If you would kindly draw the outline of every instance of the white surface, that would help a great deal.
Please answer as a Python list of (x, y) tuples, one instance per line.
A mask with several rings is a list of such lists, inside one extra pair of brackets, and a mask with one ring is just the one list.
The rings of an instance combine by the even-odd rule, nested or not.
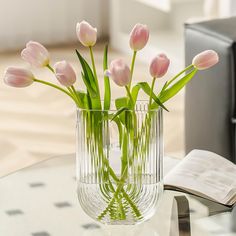
[[(160, 202), (155, 215), (151, 220), (135, 227), (131, 226), (125, 226), (105, 227), (90, 219), (82, 210), (79, 205), (76, 194), (76, 185), (74, 177), (75, 169), (75, 159), (74, 155), (69, 155), (62, 158), (56, 158), (51, 160), (21, 171), (4, 178), (0, 179), (0, 235), (7, 236), (102, 236), (122, 236), (165, 236), (169, 235), (171, 225), (176, 225), (177, 216), (172, 214), (173, 197), (177, 195), (184, 195), (181, 193), (175, 193), (166, 191)], [(215, 228), (203, 228), (203, 226), (212, 221), (208, 216), (208, 208), (195, 199), (189, 198), (190, 206), (192, 210), (191, 219), (193, 222), (198, 219), (203, 219), (200, 221), (196, 221), (201, 227), (196, 227), (192, 231), (192, 236), (204, 235), (212, 235), (212, 232), (217, 232)], [(165, 157), (164, 161), (165, 173), (175, 166), (178, 160), (171, 158)], [(12, 215), (6, 214), (11, 210), (21, 210), (24, 214)], [(54, 203), (65, 203), (69, 203), (69, 207), (57, 208)], [(30, 185), (40, 183), (44, 185), (32, 188)], [(218, 218), (218, 222), (213, 218), (215, 224), (219, 225), (222, 221)], [(45, 232), (45, 234), (38, 234), (41, 232)], [(178, 236), (177, 231), (176, 234), (171, 236)], [(230, 234), (220, 234), (221, 236)], [(229, 232), (228, 229), (223, 232)], [(231, 233), (230, 235), (236, 235)]]
[[(45, 162), (41, 164), (33, 166), (29, 168), (4, 178), (0, 180), (0, 192), (5, 194), (0, 194), (0, 235), (9, 236), (22, 236), (33, 235), (33, 233), (42, 232), (48, 232), (52, 235), (61, 236), (73, 236), (90, 235), (84, 228), (87, 224), (93, 224), (89, 227), (99, 227), (99, 225), (90, 219), (83, 211), (80, 207), (76, 195), (74, 174), (75, 172), (74, 159), (72, 155), (67, 155), (68, 159), (62, 158), (64, 159), (57, 158), (53, 160), (53, 167), (51, 161)], [(169, 171), (179, 161), (176, 159), (165, 158), (165, 172)], [(8, 216), (6, 212), (14, 209), (20, 209), (23, 211), (23, 215)], [(58, 208), (53, 204), (59, 202), (66, 202), (70, 203), (72, 207)], [(30, 188), (31, 183), (44, 183), (45, 185), (40, 187)], [(103, 235), (107, 232), (102, 229), (94, 229), (90, 232), (97, 233), (101, 233)], [(130, 236), (133, 230), (132, 226), (128, 231)], [(148, 229), (150, 233), (152, 230), (155, 234), (155, 230)], [(64, 186), (60, 186), (62, 182)], [(69, 224), (65, 224), (68, 220)], [(143, 226), (141, 226), (143, 232)]]

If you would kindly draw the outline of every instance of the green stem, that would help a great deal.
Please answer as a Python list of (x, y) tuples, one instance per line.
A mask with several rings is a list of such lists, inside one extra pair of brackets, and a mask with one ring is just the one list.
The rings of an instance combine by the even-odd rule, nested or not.
[[(66, 88), (69, 90), (69, 91), (71, 95), (72, 97), (73, 95), (74, 100), (73, 98), (74, 102), (76, 99), (79, 105), (79, 107), (82, 107), (82, 102), (81, 102), (79, 97), (78, 97), (76, 92), (73, 92), (76, 90), (74, 90), (69, 87)], [(54, 75), (55, 73), (54, 69), (49, 65), (51, 64), (49, 64), (46, 66)]]
[[(118, 196), (120, 192), (121, 191), (124, 197), (126, 200), (130, 205), (133, 210), (133, 211), (138, 218), (139, 216), (140, 218), (141, 214), (134, 202), (130, 199), (129, 195), (127, 194), (122, 186), (121, 190), (120, 189), (117, 193), (117, 189), (116, 192), (113, 187), (112, 188), (114, 192), (115, 192), (113, 198), (115, 198), (110, 201), (113, 203), (109, 203), (109, 204), (106, 209), (102, 212), (98, 218), (100, 220), (103, 218), (110, 209), (112, 205), (115, 201), (116, 200), (119, 202)], [(124, 185), (124, 181), (118, 178), (111, 167), (110, 166), (108, 160), (105, 158), (103, 158), (104, 164), (107, 165), (108, 170), (110, 175), (114, 180), (117, 184), (117, 185), (123, 183)], [(128, 171), (125, 170), (128, 168), (127, 164), (122, 173), (123, 173), (122, 177), (125, 178), (127, 177), (124, 173)], [(125, 217), (124, 211), (121, 211), (122, 215), (122, 219), (123, 219), (124, 215)], [(120, 201), (120, 211), (122, 208), (122, 204)], [(112, 184), (110, 185), (112, 186)]]
[(123, 195), (127, 201), (130, 205), (132, 209), (136, 216), (136, 217), (140, 218), (138, 217), (142, 218), (142, 214), (141, 213), (137, 207), (134, 203), (130, 198), (128, 194), (127, 194), (123, 188), (121, 190), (123, 194)]
[(117, 188), (114, 194), (112, 199), (111, 200), (108, 205), (102, 213), (98, 216), (98, 220), (102, 220), (102, 219), (107, 213), (114, 203), (118, 196), (120, 192), (122, 192), (128, 203), (129, 203), (135, 214), (138, 218), (142, 216), (139, 210), (129, 197), (127, 193), (124, 191), (123, 186), (125, 183), (125, 179), (127, 175), (127, 166), (126, 166), (121, 177)]
[(127, 86), (125, 86), (125, 88), (127, 92), (127, 94), (131, 102), (132, 106), (133, 110), (134, 109), (134, 105), (135, 105), (131, 94), (130, 91), (129, 87)]
[(69, 87), (67, 87), (68, 90), (73, 96), (74, 94), (71, 88)]
[(133, 74), (135, 61), (136, 57), (137, 51), (133, 51), (133, 54), (131, 66), (131, 78), (130, 82), (128, 86), (130, 89), (131, 86)]
[(126, 215), (122, 202), (122, 196), (120, 199), (118, 196), (117, 201), (119, 207), (120, 217), (119, 217), (121, 220), (125, 220), (126, 219)]
[[(97, 84), (98, 86), (98, 81), (96, 69), (94, 57), (93, 53), (92, 46), (89, 47), (90, 54), (92, 65), (94, 76)], [(98, 90), (99, 92), (99, 89)]]
[[(128, 142), (127, 144), (128, 140), (128, 134), (127, 132), (123, 132), (123, 136), (122, 149), (121, 168), (121, 175), (124, 175), (124, 178), (128, 177), (125, 175), (124, 174), (126, 169), (128, 168)], [(126, 172), (127, 174), (127, 171)]]
[(64, 89), (56, 85), (46, 81), (41, 80), (34, 78), (34, 81), (39, 83), (44, 84), (46, 85), (54, 88), (61, 91), (67, 95), (72, 98), (77, 105), (77, 106), (79, 105), (76, 99), (68, 92)]
[(90, 54), (92, 65), (94, 76), (97, 89), (98, 97), (98, 101), (95, 102), (100, 104), (95, 104), (97, 105), (96, 106), (98, 105), (99, 108), (101, 108), (101, 99), (99, 86), (97, 74), (96, 69), (94, 57), (93, 53), (92, 46), (89, 47)]
[(167, 83), (166, 88), (177, 78), (185, 72), (193, 68), (194, 67), (192, 64), (188, 66), (183, 70), (176, 75), (169, 81)]
[[(70, 87), (73, 87), (72, 89), (69, 87), (66, 88), (69, 90), (69, 91), (71, 95), (71, 97), (72, 95), (74, 99), (72, 100), (76, 101), (75, 100), (79, 103), (76, 105), (79, 105), (79, 107), (82, 107), (82, 102), (81, 102), (79, 97), (78, 97), (76, 92), (74, 88), (73, 90), (74, 86), (73, 85)], [(49, 65), (51, 64), (49, 64), (46, 66), (54, 75), (55, 73), (54, 69)], [(56, 86), (58, 90), (58, 88), (60, 87)], [(53, 86), (54, 88), (56, 87), (54, 86)], [(60, 90), (62, 91), (61, 88)], [(45, 82), (44, 84), (46, 84)], [(49, 85), (48, 83), (47, 85)]]
[[(122, 148), (123, 150), (122, 167), (121, 178), (119, 179), (116, 175), (113, 170), (110, 166), (108, 161), (106, 158), (102, 158), (104, 163), (107, 167), (110, 175), (115, 181), (119, 190), (116, 190), (113, 196), (113, 198), (106, 208), (100, 215), (98, 218), (100, 220), (107, 214), (116, 200), (119, 201), (118, 197), (121, 192), (123, 195), (123, 196), (131, 207), (134, 213), (138, 218), (141, 217), (141, 214), (139, 210), (135, 204), (130, 198), (129, 196), (124, 189), (123, 185), (125, 184), (125, 180), (127, 177), (128, 172), (127, 171), (128, 167), (127, 156), (128, 156), (127, 149), (127, 145), (126, 136), (122, 136), (124, 137)], [(123, 217), (125, 216), (122, 213)], [(122, 185), (122, 186), (119, 185), (123, 184)], [(120, 207), (122, 206), (121, 204)]]
[(80, 107), (83, 107), (83, 103), (77, 93), (73, 85), (72, 84), (71, 88), (73, 92), (75, 94), (76, 100), (77, 98), (79, 105), (80, 103)]
[(55, 73), (54, 69), (48, 64), (46, 67), (53, 73)]
[(151, 89), (150, 93), (149, 102), (148, 108), (149, 106), (149, 110), (151, 110), (152, 96), (153, 91), (155, 82), (156, 81), (156, 77), (154, 77), (152, 81)]
[[(103, 105), (104, 109), (104, 110), (108, 110), (110, 109), (111, 97), (110, 78), (105, 75), (104, 76), (104, 107)], [(108, 46), (107, 44), (104, 51), (103, 62), (103, 71), (106, 71), (108, 68), (108, 57), (107, 59), (108, 55)]]
[[(78, 103), (78, 104), (82, 105), (81, 104), (77, 96), (77, 94), (75, 94), (71, 87), (67, 87), (67, 88), (70, 93)], [(82, 107), (81, 105), (80, 107)]]
[[(118, 177), (117, 177), (113, 169), (110, 167), (108, 159), (102, 154), (102, 152), (101, 151), (102, 160), (105, 165), (107, 168), (110, 176), (113, 178), (117, 185), (119, 189), (119, 190), (114, 191), (114, 190), (111, 184), (111, 186), (114, 193), (113, 198), (109, 204), (106, 208), (100, 215), (98, 218), (100, 220), (104, 217), (111, 208), (114, 203), (117, 199), (120, 193), (122, 193), (127, 202), (129, 203), (132, 209), (136, 216), (136, 217), (140, 217), (141, 215), (141, 214), (134, 202), (131, 200), (129, 196), (125, 191), (123, 187), (125, 179), (127, 178), (127, 169), (128, 167), (127, 162), (123, 169), (120, 180)], [(123, 184), (122, 185), (122, 186), (119, 185)], [(92, 123), (94, 123), (93, 121)], [(121, 208), (121, 205), (120, 206)]]

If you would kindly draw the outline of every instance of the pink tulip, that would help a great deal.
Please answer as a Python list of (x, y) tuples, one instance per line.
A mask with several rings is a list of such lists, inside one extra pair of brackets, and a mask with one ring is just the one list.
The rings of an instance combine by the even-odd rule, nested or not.
[(131, 79), (131, 74), (130, 70), (128, 66), (124, 61), (123, 59), (115, 59), (117, 60), (113, 60), (110, 64), (110, 70), (106, 71), (106, 75), (112, 78), (115, 83), (119, 86), (126, 86), (130, 83)]
[(79, 40), (83, 45), (87, 47), (94, 46), (96, 42), (97, 38), (97, 29), (92, 27), (88, 22), (84, 21), (80, 22), (82, 23), (77, 23), (76, 28), (76, 30), (77, 36)]
[(76, 79), (76, 74), (74, 70), (70, 64), (68, 62), (64, 61), (59, 61), (61, 62), (58, 62), (54, 65), (56, 78), (57, 78), (60, 83), (64, 86), (68, 87), (72, 86), (75, 83)]
[(34, 77), (31, 71), (22, 68), (14, 67), (8, 67), (5, 72), (4, 77), (4, 82), (8, 85), (14, 87), (26, 87), (30, 85), (34, 82)]
[(151, 62), (149, 70), (152, 77), (155, 78), (159, 78), (165, 75), (168, 69), (170, 62), (170, 61), (165, 54), (160, 54), (153, 58), (153, 60)]
[(207, 69), (213, 66), (218, 63), (219, 59), (219, 57), (217, 53), (215, 51), (211, 50), (207, 50), (198, 54), (193, 58), (192, 63), (196, 69), (201, 70)]
[(149, 31), (146, 25), (140, 24), (136, 24), (132, 30), (130, 34), (130, 47), (135, 51), (141, 50), (141, 49), (145, 47), (149, 38)]
[(33, 66), (38, 67), (44, 67), (48, 65), (50, 60), (49, 57), (49, 53), (47, 49), (41, 44), (37, 42), (31, 41), (30, 41), (26, 44), (26, 48), (22, 50), (21, 55), (22, 58)]

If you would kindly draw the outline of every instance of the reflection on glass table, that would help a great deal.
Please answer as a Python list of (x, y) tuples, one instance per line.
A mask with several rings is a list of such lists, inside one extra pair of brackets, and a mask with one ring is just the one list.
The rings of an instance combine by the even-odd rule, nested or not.
[[(104, 226), (94, 221), (85, 214), (81, 208), (78, 201), (76, 191), (75, 168), (75, 155), (65, 155), (48, 160), (24, 169), (0, 179), (0, 235), (7, 236), (95, 236), (108, 236), (112, 235), (133, 236), (198, 236), (225, 235), (229, 236), (236, 235), (236, 207), (232, 208), (228, 208), (213, 202), (187, 194), (173, 191), (165, 191), (159, 203), (156, 213), (152, 219), (142, 224), (135, 226)], [(176, 159), (164, 157), (164, 170), (177, 163)]]

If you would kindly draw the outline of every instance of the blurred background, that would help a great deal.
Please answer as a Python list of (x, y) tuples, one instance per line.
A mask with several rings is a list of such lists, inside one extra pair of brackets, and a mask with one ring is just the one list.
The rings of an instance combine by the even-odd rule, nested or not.
[[(147, 24), (150, 29), (150, 39), (148, 45), (138, 55), (134, 76), (134, 81), (149, 80), (148, 65), (152, 57), (158, 53), (166, 52), (171, 60), (170, 72), (157, 83), (162, 85), (166, 79), (171, 77), (184, 67), (184, 43), (183, 26), (185, 22), (196, 22), (208, 19), (232, 16), (236, 14), (236, 0), (95, 0), (43, 0), (39, 1), (21, 0), (10, 0), (6, 1), (0, 0), (1, 5), (0, 26), (0, 73), (2, 78), (6, 67), (11, 65), (29, 67), (20, 57), (21, 50), (29, 40), (37, 41), (45, 45), (50, 51), (52, 65), (57, 61), (65, 59), (72, 63), (79, 76), (80, 66), (74, 52), (75, 48), (79, 48), (84, 56), (89, 60), (88, 51), (80, 45), (76, 37), (75, 28), (77, 22), (85, 20), (98, 29), (98, 42), (94, 49), (97, 68), (101, 86), (103, 85), (102, 57), (104, 44), (110, 42), (110, 51), (109, 60), (119, 57), (124, 57), (128, 64), (131, 60), (131, 53), (128, 42), (131, 29), (137, 22)], [(75, 152), (75, 133), (76, 117), (74, 105), (65, 95), (37, 83), (28, 88), (16, 89), (8, 87), (0, 80), (0, 176), (59, 154), (71, 153)], [(165, 155), (173, 156), (181, 158), (185, 155), (184, 150), (184, 90), (167, 104), (170, 112), (164, 114), (164, 127)], [(33, 69), (35, 76), (40, 79), (50, 80), (57, 83), (52, 74), (46, 69)], [(119, 88), (112, 83), (112, 93), (114, 98), (124, 92), (122, 88)], [(78, 75), (77, 87), (81, 88), (82, 84)]]

